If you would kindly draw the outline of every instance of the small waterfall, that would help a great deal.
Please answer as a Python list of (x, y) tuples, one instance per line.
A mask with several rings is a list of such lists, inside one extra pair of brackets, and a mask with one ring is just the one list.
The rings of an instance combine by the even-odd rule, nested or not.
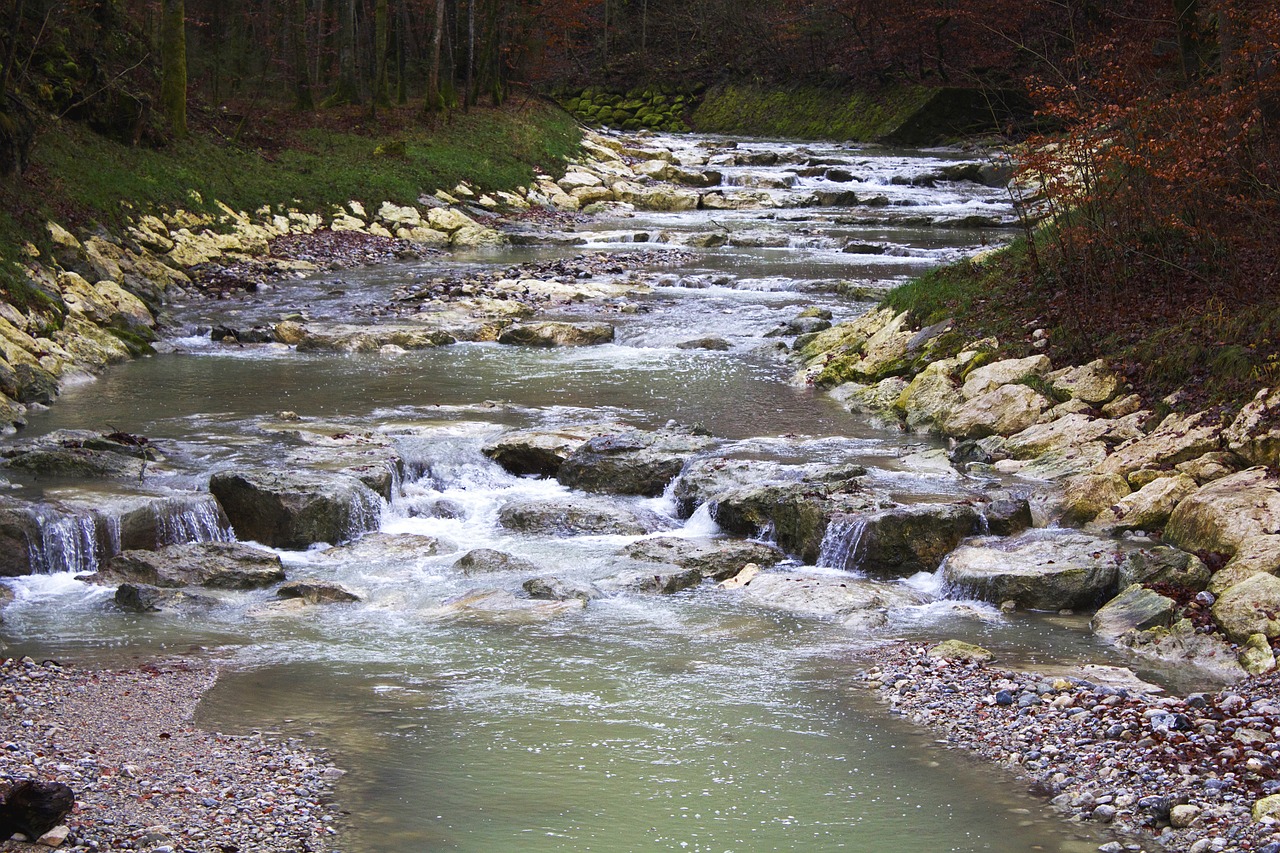
[(361, 491), (351, 503), (346, 532), (342, 541), (352, 541), (367, 533), (378, 530), (381, 525), (382, 516), (387, 504), (381, 497), (369, 491)]
[(101, 560), (111, 555), (113, 545), (118, 551), (120, 538), (119, 519), (110, 520), (92, 512), (82, 514), (63, 512), (50, 505), (40, 504), (30, 508), (31, 525), (28, 531), (28, 554), (31, 571), (37, 574), (49, 574), (65, 571), (88, 573), (97, 571)]
[(866, 553), (866, 533), (869, 521), (865, 515), (833, 518), (828, 525), (821, 544), (818, 565), (840, 569), (852, 572), (858, 571)]
[(161, 546), (194, 542), (223, 542), (235, 540), (229, 523), (219, 504), (211, 495), (200, 495), (189, 498), (172, 498), (154, 502), (150, 508), (155, 517), (156, 545)]

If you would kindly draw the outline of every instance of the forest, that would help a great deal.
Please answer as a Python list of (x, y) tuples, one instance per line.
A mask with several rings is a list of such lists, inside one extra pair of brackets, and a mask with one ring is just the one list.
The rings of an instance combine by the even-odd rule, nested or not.
[[(595, 86), (622, 92), (649, 85), (689, 92), (731, 82), (781, 90), (803, 84), (838, 91), (874, 91), (901, 84), (1024, 93), (1034, 107), (1034, 118), (1004, 128), (1021, 171), (1016, 189), (1027, 212), (1029, 242), (999, 278), (1012, 288), (1001, 304), (1026, 321), (1040, 319), (1062, 329), (1057, 344), (1077, 359), (1105, 347), (1126, 351), (1146, 382), (1168, 373), (1172, 387), (1212, 370), (1246, 385), (1280, 370), (1280, 318), (1268, 309), (1280, 281), (1280, 9), (1263, 0), (1040, 0), (1012, 3), (1002, 0), (764, 0), (748, 7), (726, 0), (421, 0), (239, 0), (8, 0), (0, 52), (0, 170), (21, 173), (38, 130), (52, 117), (74, 120), (127, 144), (158, 147), (193, 130), (272, 151), (293, 126), (383, 118), (429, 125), (452, 112)], [(1192, 357), (1169, 360), (1165, 343), (1142, 349), (1152, 317), (1174, 325), (1196, 319)], [(981, 305), (958, 305), (946, 287), (930, 286), (928, 295), (907, 296), (920, 317), (936, 312), (982, 315)]]

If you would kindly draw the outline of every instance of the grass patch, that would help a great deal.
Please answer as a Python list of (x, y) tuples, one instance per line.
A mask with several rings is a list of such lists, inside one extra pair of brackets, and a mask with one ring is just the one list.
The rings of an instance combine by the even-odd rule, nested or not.
[(798, 87), (782, 90), (739, 85), (726, 85), (710, 90), (691, 116), (690, 123), (697, 131), (794, 138), (872, 141), (892, 132), (929, 100), (931, 90), (916, 86), (896, 86), (873, 93), (856, 93), (813, 87)]
[(512, 189), (531, 182), (535, 168), (562, 174), (564, 160), (579, 153), (581, 135), (573, 119), (557, 108), (534, 102), (521, 108), (473, 109), (430, 127), (420, 123), (414, 109), (386, 112), (378, 126), (368, 126), (367, 114), (355, 110), (303, 115), (285, 112), (259, 115), (247, 133), (241, 121), (233, 142), (211, 122), (187, 139), (159, 149), (120, 145), (70, 122), (55, 122), (43, 129), (27, 172), (0, 185), (0, 254), (11, 259), (25, 239), (42, 244), (45, 220), (52, 219), (70, 227), (100, 224), (116, 229), (130, 215), (181, 208), (208, 212), (216, 199), (238, 210), (287, 205), (318, 212), (354, 199), (371, 205), (386, 201), (412, 205), (421, 194), (451, 188), (464, 179), (484, 191)]

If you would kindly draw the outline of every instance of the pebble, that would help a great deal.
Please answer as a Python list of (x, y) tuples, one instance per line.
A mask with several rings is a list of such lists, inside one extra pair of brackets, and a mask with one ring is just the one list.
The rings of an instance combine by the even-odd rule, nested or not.
[[(10, 660), (0, 661), (0, 708), (22, 708), (22, 719), (0, 714), (0, 780), (28, 778), (65, 782), (75, 791), (77, 805), (63, 826), (40, 841), (65, 851), (149, 850), (153, 853), (230, 850), (276, 853), (331, 850), (341, 815), (331, 802), (333, 787), (342, 774), (321, 751), (304, 749), (301, 742), (257, 735), (229, 735), (198, 730), (191, 719), (200, 696), (215, 683), (214, 669), (184, 661), (146, 665), (135, 671), (96, 671)], [(31, 851), (30, 845), (0, 841), (0, 853)]]
[[(1100, 686), (1080, 678), (1055, 679), (978, 664), (939, 664), (927, 657), (927, 648), (901, 643), (868, 653), (867, 669), (877, 677), (862, 682), (890, 706), (891, 712), (930, 729), (941, 744), (1004, 766), (1074, 820), (1083, 821), (1115, 839), (1097, 848), (1108, 853), (1121, 853), (1135, 837), (1157, 838), (1164, 849), (1209, 853), (1221, 850), (1280, 851), (1280, 824), (1253, 820), (1254, 803), (1280, 790), (1280, 676), (1262, 676), (1220, 694), (1193, 694), (1183, 699)], [(891, 673), (911, 672), (911, 691), (900, 692)]]

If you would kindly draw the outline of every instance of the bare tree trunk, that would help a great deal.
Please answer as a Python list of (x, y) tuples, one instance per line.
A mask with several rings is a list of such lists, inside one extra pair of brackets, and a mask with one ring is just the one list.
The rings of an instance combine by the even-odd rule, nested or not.
[(474, 100), (475, 42), (475, 8), (477, 0), (468, 0), (468, 36), (467, 63), (465, 79), (464, 111), (468, 111)]
[(376, 0), (375, 9), (375, 46), (374, 73), (375, 81), (373, 103), (379, 106), (390, 106), (388, 67), (387, 67), (389, 20), (388, 0)]
[(604, 0), (603, 5), (603, 47), (602, 68), (607, 70), (609, 63), (609, 52), (610, 0)]
[(161, 75), (160, 101), (163, 115), (171, 130), (177, 137), (185, 137), (187, 133), (186, 101), (187, 73), (185, 30), (185, 9), (184, 0), (163, 0), (162, 14)]
[(339, 65), (337, 84), (333, 93), (327, 98), (322, 106), (328, 107), (349, 104), (359, 104), (361, 100), (357, 75), (356, 58), (355, 20), (356, 0), (348, 0), (345, 4), (340, 0), (336, 5), (339, 21), (338, 33), (339, 37), (338, 53)]
[(424, 106), (424, 112), (439, 112), (445, 107), (440, 90), (440, 76), (441, 48), (446, 23), (445, 14), (445, 0), (435, 0), (435, 26), (432, 38), (429, 74)]
[(8, 33), (3, 68), (0, 72), (0, 100), (7, 93), (17, 52), (19, 29), (24, 10), (24, 0), (17, 0), (12, 11)]
[(295, 80), (295, 107), (302, 112), (314, 110), (314, 100), (311, 85), (311, 79), (307, 62), (307, 0), (294, 0), (293, 43), (293, 60)]

